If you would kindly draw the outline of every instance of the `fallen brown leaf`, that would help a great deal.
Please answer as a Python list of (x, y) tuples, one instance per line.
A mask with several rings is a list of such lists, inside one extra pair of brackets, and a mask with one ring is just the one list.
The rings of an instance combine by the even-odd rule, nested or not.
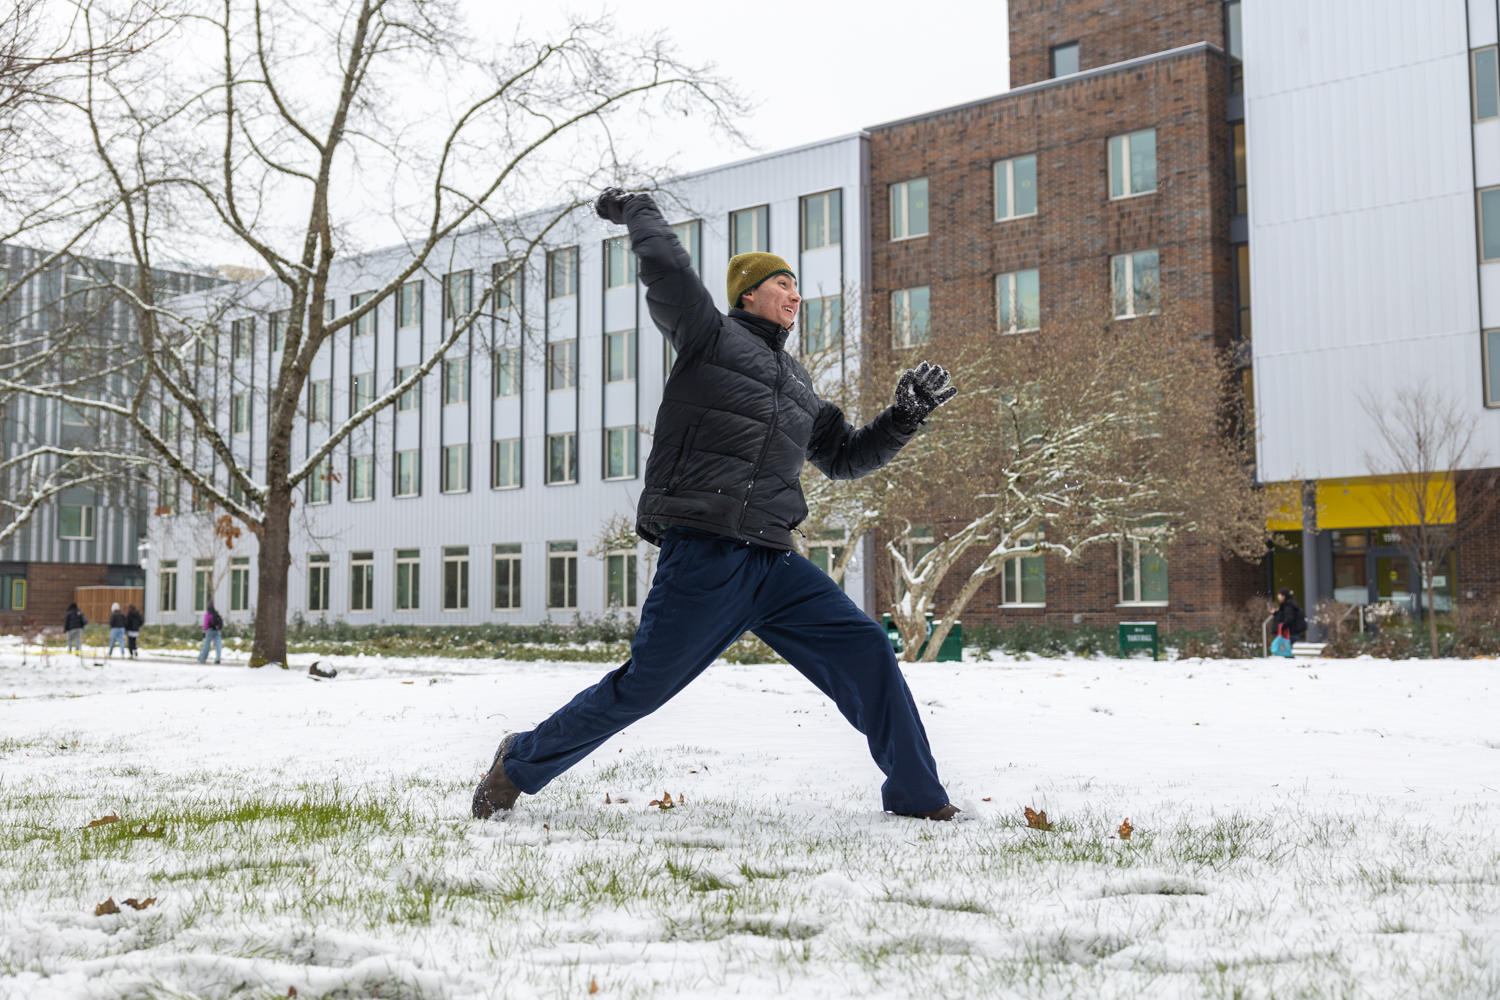
[(1036, 812), (1029, 807), (1025, 807), (1024, 814), (1029, 828), (1047, 831), (1052, 829), (1052, 825), (1047, 819), (1045, 811)]
[(1118, 830), (1120, 839), (1125, 840), (1129, 840), (1134, 829), (1131, 824), (1128, 816), (1120, 826)]
[(138, 900), (134, 898), (128, 898), (122, 901), (124, 904), (138, 911), (146, 908), (150, 905), (155, 902), (155, 897), (149, 897), (143, 900)]
[(609, 794), (610, 793), (606, 793), (605, 804), (611, 804), (611, 798)]
[(982, 801), (987, 802), (993, 801), (991, 797), (986, 797), (982, 799)]
[(295, 998), (298, 996), (298, 992), (295, 986), (289, 986), (287, 996), (289, 998)]
[(94, 912), (96, 916), (100, 916), (120, 913), (119, 907), (115, 903), (112, 896), (105, 901), (97, 905)]
[(92, 828), (115, 823), (119, 821), (118, 815), (112, 813), (90, 822), (84, 829)]
[(595, 994), (599, 992), (599, 988), (595, 979), (591, 977), (589, 989), (589, 994)]

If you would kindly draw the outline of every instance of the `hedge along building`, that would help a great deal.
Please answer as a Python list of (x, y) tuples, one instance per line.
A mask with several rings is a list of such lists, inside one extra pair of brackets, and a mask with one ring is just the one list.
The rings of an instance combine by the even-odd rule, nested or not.
[[(1306, 485), (1305, 519), (1293, 512), (1281, 523), (1291, 545), (1272, 554), (1276, 582), (1316, 597), (1360, 604), (1384, 600), (1419, 608), (1421, 583), (1400, 546), (1401, 526), (1390, 505), (1391, 478), (1374, 475), (1367, 456), (1384, 448), (1373, 418), (1399, 410), (1402, 394), (1424, 388), (1431, 400), (1446, 401), (1477, 426), (1473, 449), (1454, 469), (1462, 490), (1484, 489), (1487, 478), (1464, 474), (1500, 463), (1500, 82), (1497, 78), (1498, 9), (1494, 0), (1441, 0), (1415, 5), (1392, 0), (1335, 0), (1318, 4), (1263, 0), (1244, 6), (1245, 104), (1248, 144), (1250, 249), (1254, 274), (1254, 393), (1259, 422), (1258, 465), (1262, 479)], [(1492, 515), (1453, 525), (1456, 547), (1432, 574), (1438, 611), (1464, 599), (1491, 600), (1500, 594), (1500, 551)], [(1457, 513), (1450, 494), (1436, 516), (1451, 525)]]
[[(1001, 95), (873, 127), (870, 142), (871, 282), (868, 292), (869, 340), (898, 351), (945, 329), (971, 336), (1047, 336), (1048, 321), (1080, 302), (1114, 303), (1117, 323), (1130, 323), (1135, 312), (1130, 289), (1156, 288), (1224, 349), (1241, 342), (1251, 327), (1239, 291), (1248, 281), (1243, 200), (1241, 67), (1238, 54), (1238, 3), (1200, 0), (1011, 0), (1010, 11), (1011, 90)], [(1133, 543), (1089, 554), (1073, 566), (1052, 555), (1023, 558), (980, 591), (964, 614), (967, 620), (1101, 622), (1147, 617), (1169, 625), (1208, 626), (1223, 607), (1237, 607), (1265, 588), (1263, 569), (1220, 556), (1217, 547), (1185, 540), (1158, 554)], [(931, 531), (965, 524), (965, 512), (933, 509)]]
[[(674, 355), (649, 315), (624, 233), (582, 209), (570, 214), (508, 284), (491, 312), (459, 340), (421, 386), (353, 432), (297, 500), (288, 599), (292, 614), (360, 624), (572, 621), (573, 614), (638, 609), (649, 585), (651, 550), (609, 526), (633, 521), (654, 418)], [(863, 285), (865, 136), (851, 135), (686, 175), (666, 184), (659, 198), (720, 308), (726, 309), (724, 277), (731, 254), (765, 249), (792, 261), (819, 337), (813, 348), (839, 353), (846, 369), (855, 367), (858, 311), (842, 301)], [(294, 440), (298, 465), (348, 416), (392, 387), (451, 332), (455, 309), (461, 315), (487, 277), (512, 260), (496, 230), (482, 227), (459, 237), (432, 258), (436, 264), (378, 307), (359, 328), (338, 334), (314, 362)], [(229, 547), (213, 533), (214, 514), (195, 510), (190, 492), (164, 481), (151, 527), (147, 601), (157, 620), (191, 623), (211, 595), (228, 621), (249, 621), (256, 598), (256, 539), (246, 532)], [(240, 461), (264, 476), (266, 386), (279, 360), (277, 288), (267, 280), (193, 305), (205, 313), (222, 314), (217, 363), (201, 354), (203, 387)], [(337, 316), (397, 272), (406, 258), (395, 248), (335, 264), (328, 297)], [(855, 558), (844, 585), (869, 610), (864, 558)], [(184, 452), (207, 456), (206, 450), (183, 438)]]

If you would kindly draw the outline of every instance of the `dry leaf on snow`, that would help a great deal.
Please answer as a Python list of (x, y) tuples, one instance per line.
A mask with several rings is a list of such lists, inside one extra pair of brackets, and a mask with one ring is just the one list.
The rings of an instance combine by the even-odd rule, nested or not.
[(97, 905), (94, 912), (96, 916), (102, 916), (112, 914), (116, 914), (120, 912), (119, 908), (115, 903), (112, 896), (105, 901)]
[(138, 911), (146, 908), (150, 905), (155, 902), (155, 897), (149, 897), (143, 900), (138, 900), (134, 898), (128, 898), (122, 901), (124, 904)]
[(1024, 810), (1024, 814), (1029, 828), (1047, 831), (1052, 829), (1052, 825), (1047, 819), (1045, 811), (1037, 812), (1027, 806)]
[(118, 815), (112, 813), (90, 822), (84, 829), (92, 828), (115, 823), (119, 821)]
[(1131, 824), (1128, 816), (1120, 826), (1118, 830), (1120, 839), (1125, 840), (1129, 840), (1134, 829)]

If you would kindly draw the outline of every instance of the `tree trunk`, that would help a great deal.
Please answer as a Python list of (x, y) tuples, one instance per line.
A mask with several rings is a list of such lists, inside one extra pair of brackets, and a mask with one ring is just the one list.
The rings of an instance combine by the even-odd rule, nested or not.
[(289, 547), (291, 504), (290, 489), (284, 479), (268, 488), (263, 528), (260, 535), (258, 564), (259, 584), (253, 646), (249, 663), (252, 668), (277, 663), (287, 670), (286, 654), (287, 597), (290, 556)]
[(1426, 584), (1424, 588), (1426, 601), (1426, 616), (1428, 620), (1430, 641), (1430, 656), (1434, 659), (1438, 658), (1439, 652), (1439, 644), (1434, 602), (1435, 598), (1435, 585), (1432, 581), (1432, 568), (1426, 573)]

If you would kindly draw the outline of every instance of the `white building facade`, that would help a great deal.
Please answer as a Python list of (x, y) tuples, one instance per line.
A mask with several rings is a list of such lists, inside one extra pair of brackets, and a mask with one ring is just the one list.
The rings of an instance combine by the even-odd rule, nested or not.
[[(634, 518), (656, 413), (672, 360), (665, 340), (651, 321), (623, 231), (578, 210), (550, 235), (546, 251), (534, 252), (489, 317), (474, 325), (415, 391), (359, 428), (335, 450), (324, 475), (312, 476), (294, 511), (289, 614), (359, 624), (572, 621), (574, 614), (637, 613), (650, 583), (652, 549), (607, 528)], [(668, 183), (659, 199), (721, 309), (727, 310), (723, 280), (730, 255), (766, 249), (793, 263), (806, 302), (802, 324), (821, 340), (795, 348), (834, 349), (857, 338), (857, 311), (843, 308), (864, 284), (866, 138), (856, 134), (687, 175)], [(293, 464), (302, 462), (341, 421), (393, 386), (451, 332), (450, 297), (462, 312), (482, 282), (510, 259), (494, 233), (481, 229), (458, 238), (355, 329), (339, 331), (314, 364), (294, 440)], [(227, 548), (177, 487), (168, 483), (151, 526), (146, 564), (148, 619), (186, 624), (198, 619), (209, 595), (228, 621), (251, 619), (258, 587), (255, 538), (247, 532)], [(244, 318), (232, 322), (211, 393), (240, 459), (264, 476), (265, 387), (280, 360), (274, 300), (258, 304), (247, 294)], [(339, 262), (328, 286), (337, 316), (392, 279), (406, 258), (394, 249)], [(861, 552), (846, 577), (846, 589), (867, 611), (874, 603)]]

